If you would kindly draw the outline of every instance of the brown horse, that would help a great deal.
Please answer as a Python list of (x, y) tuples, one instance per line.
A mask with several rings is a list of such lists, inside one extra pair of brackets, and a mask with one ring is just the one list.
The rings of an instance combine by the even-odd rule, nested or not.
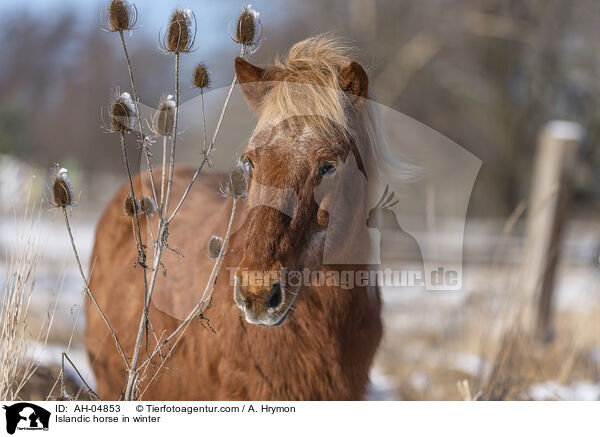
[[(346, 261), (349, 254), (369, 252), (368, 241), (360, 238), (370, 209), (366, 205), (334, 221), (331, 214), (347, 205), (366, 203), (366, 190), (356, 187), (357, 172), (365, 181), (374, 156), (362, 150), (371, 127), (364, 125), (368, 82), (367, 75), (359, 64), (350, 60), (339, 43), (331, 38), (316, 37), (295, 44), (285, 61), (262, 69), (237, 57), (234, 67), (243, 93), (259, 120), (243, 157), (251, 173), (247, 202), (243, 201), (210, 305), (200, 321), (194, 319), (162, 368), (158, 357), (140, 381), (139, 396), (148, 399), (171, 400), (361, 400), (367, 392), (369, 370), (382, 335), (381, 308), (378, 286), (366, 285), (346, 289), (337, 283), (284, 284), (281, 277), (269, 273), (290, 270), (340, 274), (368, 270), (367, 261)], [(204, 249), (211, 234), (224, 235), (232, 201), (217, 195), (224, 176), (212, 174), (201, 176), (169, 229), (169, 245), (185, 256), (169, 250), (163, 257), (166, 275), (160, 275), (149, 313), (152, 331), (158, 335), (173, 331), (204, 289), (214, 261), (207, 257)], [(132, 353), (143, 300), (142, 269), (132, 268), (137, 256), (129, 218), (123, 215), (122, 206), (129, 188), (124, 185), (110, 202), (99, 223), (92, 258), (91, 288), (130, 357)], [(104, 399), (118, 399), (125, 384), (125, 367), (96, 309), (87, 303), (86, 346), (98, 385), (98, 394)], [(180, 198), (192, 174), (192, 169), (177, 168), (174, 179), (173, 198)], [(345, 262), (323, 264), (323, 252), (327, 249), (332, 260), (338, 253)], [(266, 280), (247, 282), (246, 272), (258, 273)], [(150, 189), (139, 175), (134, 182), (138, 191)], [(148, 351), (156, 345), (154, 335), (149, 333)], [(142, 218), (142, 229), (148, 219)]]

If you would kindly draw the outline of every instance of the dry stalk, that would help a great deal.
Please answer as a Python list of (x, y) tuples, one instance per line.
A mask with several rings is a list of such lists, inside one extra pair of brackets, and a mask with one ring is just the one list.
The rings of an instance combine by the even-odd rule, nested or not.
[(165, 202), (165, 206), (162, 212), (162, 222), (167, 217), (170, 200), (170, 195), (171, 195), (174, 172), (176, 146), (178, 122), (179, 116), (179, 57), (180, 53), (176, 51), (175, 56), (175, 109), (174, 128), (173, 137), (171, 145), (169, 172)]
[[(141, 319), (132, 359), (132, 365), (128, 372), (127, 383), (125, 391), (125, 400), (133, 399), (137, 380), (139, 373), (152, 359), (160, 350), (164, 346), (182, 330), (186, 328), (189, 323), (207, 301), (205, 297), (208, 292), (209, 299), (216, 284), (216, 276), (222, 260), (222, 256), (217, 259), (206, 288), (202, 297), (192, 311), (173, 333), (162, 342), (139, 367), (137, 365), (143, 339), (143, 330), (140, 331), (147, 316), (147, 310), (151, 301), (160, 265), (160, 260), (166, 242), (164, 237), (169, 224), (173, 219), (181, 207), (195, 181), (214, 150), (217, 137), (219, 132), (237, 80), (235, 74), (230, 86), (219, 117), (210, 145), (205, 150), (204, 157), (173, 212), (168, 217), (168, 209), (172, 189), (179, 108), (179, 53), (175, 51), (175, 124), (171, 149), (169, 175), (166, 193), (165, 203), (159, 222), (158, 238), (155, 245), (154, 259), (151, 278), (145, 303), (145, 309)], [(228, 232), (229, 233), (236, 207), (236, 199), (234, 199)], [(245, 54), (245, 46), (241, 47), (241, 56)]]
[(140, 145), (144, 153), (147, 162), (152, 194), (155, 201), (158, 205), (158, 201), (153, 174), (153, 168), (151, 158), (151, 154), (148, 145), (148, 138), (144, 135), (142, 123), (140, 115), (138, 95), (136, 90), (133, 72), (132, 64), (130, 60), (126, 44), (124, 39), (123, 30), (119, 30), (120, 37), (124, 53), (126, 58), (133, 97), (134, 104), (138, 115), (138, 126), (139, 132), (138, 136)]
[(175, 343), (170, 348), (161, 365), (154, 374), (152, 380), (158, 373), (168, 358), (181, 337), (191, 322), (197, 315), (202, 313), (206, 305), (211, 299), (215, 288), (223, 258), (226, 254), (237, 207), (237, 198), (232, 198), (232, 207), (227, 229), (220, 252), (215, 262), (204, 291), (198, 302), (186, 317), (172, 333), (168, 336), (159, 344), (157, 344), (154, 350), (150, 355), (138, 368), (143, 369), (151, 362), (153, 357), (157, 355), (169, 342), (181, 332)]
[(161, 185), (160, 201), (159, 208), (159, 214), (162, 218), (162, 216), (164, 209), (165, 181), (166, 183), (166, 167), (167, 145), (167, 136), (163, 134), (163, 145), (162, 162)]
[(67, 353), (63, 352), (62, 355), (62, 362), (61, 373), (62, 377), (61, 382), (61, 395), (70, 399), (73, 398), (67, 394), (64, 382), (64, 376), (65, 372), (64, 371), (65, 359), (70, 363), (72, 367), (75, 371), (86, 388), (91, 398), (95, 396), (97, 400), (103, 401), (98, 395), (89, 385), (85, 379), (81, 374), (76, 366), (73, 362), (69, 357)]
[(200, 89), (201, 103), (201, 109), (203, 125), (203, 132), (204, 150), (206, 154), (207, 146), (207, 133), (206, 120), (205, 113), (204, 96), (204, 92), (203, 88)]
[[(194, 174), (183, 195), (170, 217), (168, 218), (167, 223), (171, 222), (179, 210), (185, 200), (197, 178), (205, 165), (209, 162), (210, 155), (214, 152), (216, 140), (221, 128), (222, 123), (234, 89), (237, 81), (237, 77), (235, 73), (231, 83), (225, 100), (211, 141), (209, 147), (205, 150), (203, 158), (199, 166)], [(245, 56), (246, 48), (243, 44), (239, 56)], [(204, 117), (204, 108), (203, 101), (202, 99), (203, 119)]]
[[(196, 22), (195, 17), (190, 10), (177, 8), (171, 17), (171, 21), (161, 45), (164, 51), (175, 53), (175, 94), (174, 119), (168, 169), (166, 161), (167, 151), (167, 135), (163, 135), (163, 158), (159, 203), (152, 171), (151, 155), (148, 146), (148, 138), (143, 134), (139, 108), (139, 102), (131, 63), (121, 27), (117, 26), (114, 30), (119, 32), (127, 63), (135, 107), (138, 116), (139, 140), (144, 152), (148, 166), (153, 197), (159, 211), (156, 238), (153, 244), (153, 256), (150, 280), (146, 276), (146, 247), (142, 241), (137, 208), (134, 215), (134, 238), (137, 242), (138, 250), (138, 263), (144, 267), (144, 303), (130, 364), (127, 369), (127, 381), (123, 394), (124, 400), (133, 400), (136, 396), (139, 374), (161, 349), (165, 345), (176, 336), (183, 333), (193, 317), (204, 310), (214, 291), (218, 274), (226, 248), (235, 214), (237, 198), (234, 198), (230, 219), (223, 247), (216, 260), (208, 283), (201, 298), (192, 311), (173, 333), (160, 343), (153, 328), (152, 332), (157, 343), (156, 348), (142, 364), (138, 366), (144, 334), (148, 340), (148, 329), (149, 321), (148, 312), (161, 264), (161, 258), (165, 248), (169, 249), (168, 242), (168, 227), (187, 197), (191, 188), (206, 163), (210, 164), (209, 159), (214, 150), (217, 137), (222, 125), (237, 79), (235, 75), (230, 86), (210, 143), (208, 143), (204, 108), (203, 87), (208, 86), (208, 76), (197, 84), (201, 89), (203, 127), (204, 131), (204, 156), (184, 193), (171, 214), (169, 214), (173, 185), (179, 111), (179, 93), (180, 53), (189, 53), (194, 45)], [(244, 56), (249, 48), (258, 46), (262, 32), (258, 13), (247, 6), (238, 19), (237, 41), (242, 45), (240, 55)], [(121, 130), (121, 145), (129, 182), (132, 199), (136, 199), (124, 141), (124, 132)]]
[(84, 283), (86, 293), (98, 311), (111, 334), (119, 352), (122, 357), (127, 368), (129, 368), (129, 363), (122, 347), (115, 332), (98, 303), (90, 287), (87, 279), (83, 270), (79, 255), (74, 240), (66, 207), (62, 207), (63, 215), (64, 213), (65, 222), (72, 248), (80, 274)]
[(139, 371), (137, 367), (144, 335), (144, 328), (147, 324), (148, 314), (148, 310), (156, 282), (158, 273), (160, 266), (160, 261), (164, 247), (167, 243), (166, 238), (168, 223), (165, 219), (168, 213), (169, 206), (173, 182), (179, 110), (179, 52), (175, 52), (175, 106), (173, 136), (171, 144), (169, 170), (166, 193), (164, 201), (164, 206), (160, 212), (159, 221), (159, 228), (155, 245), (151, 278), (150, 283), (144, 296), (144, 305), (143, 312), (141, 317), (131, 363), (131, 367), (128, 371), (127, 382), (124, 397), (125, 400), (132, 400), (135, 394), (135, 388)]

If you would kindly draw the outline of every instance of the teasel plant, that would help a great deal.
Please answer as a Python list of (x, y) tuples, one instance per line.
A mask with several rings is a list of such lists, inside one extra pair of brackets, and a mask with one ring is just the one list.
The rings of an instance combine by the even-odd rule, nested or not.
[[(166, 250), (177, 251), (168, 245), (169, 225), (176, 216), (201, 171), (210, 161), (237, 79), (234, 74), (210, 140), (207, 132), (204, 105), (204, 93), (209, 88), (211, 80), (207, 65), (200, 63), (195, 66), (192, 78), (192, 86), (199, 90), (202, 104), (203, 143), (201, 160), (180, 199), (171, 209), (179, 118), (180, 96), (180, 57), (194, 52), (197, 26), (195, 15), (191, 10), (178, 7), (171, 14), (164, 33), (159, 32), (159, 47), (163, 53), (174, 56), (174, 91), (159, 98), (158, 108), (146, 126), (150, 135), (146, 135), (140, 113), (133, 66), (128, 51), (124, 34), (134, 30), (138, 17), (136, 6), (125, 0), (111, 0), (107, 8), (106, 32), (119, 33), (122, 48), (127, 64), (131, 89), (130, 93), (117, 89), (112, 94), (108, 111), (110, 116), (109, 131), (118, 135), (130, 192), (123, 201), (124, 215), (131, 217), (133, 234), (138, 254), (137, 264), (142, 267), (144, 298), (135, 342), (131, 354), (126, 355), (116, 334), (95, 298), (83, 269), (73, 236), (69, 219), (74, 200), (73, 188), (68, 179), (66, 171), (56, 170), (53, 185), (53, 205), (62, 209), (69, 237), (86, 293), (104, 321), (124, 362), (126, 370), (126, 384), (123, 390), (122, 400), (140, 399), (140, 380), (149, 381), (144, 390), (155, 380), (192, 321), (196, 318), (204, 320), (203, 314), (210, 305), (223, 259), (226, 254), (239, 200), (245, 198), (248, 188), (248, 174), (242, 162), (235, 165), (221, 191), (222, 196), (231, 197), (231, 211), (225, 235), (212, 237), (207, 245), (207, 255), (214, 260), (210, 276), (200, 298), (190, 312), (171, 333), (165, 332), (158, 337), (150, 319), (149, 309), (160, 272), (167, 273), (161, 259)], [(258, 13), (248, 5), (243, 8), (235, 22), (235, 28), (230, 27), (230, 36), (240, 47), (240, 57), (252, 53), (259, 47), (262, 36), (262, 26)], [(141, 193), (136, 193), (125, 141), (127, 134), (135, 134), (147, 166), (151, 193), (145, 196)], [(162, 162), (160, 188), (155, 184), (150, 146), (158, 138), (162, 139)], [(142, 240), (142, 223), (148, 230), (148, 242)], [(152, 349), (148, 348), (150, 331), (154, 338), (155, 344)], [(145, 357), (141, 357), (145, 337), (146, 341)], [(147, 263), (146, 251), (152, 254)]]
[[(133, 179), (125, 142), (125, 135), (133, 131), (137, 122), (141, 124), (137, 106), (128, 92), (122, 92), (117, 88), (113, 93), (109, 107), (109, 111), (111, 124), (109, 131), (119, 134), (122, 155), (130, 189), (130, 195), (132, 199), (136, 199), (135, 191), (133, 183)], [(144, 281), (145, 293), (147, 295), (146, 256), (146, 247), (142, 239), (141, 229), (139, 220), (140, 210), (134, 201), (132, 210), (133, 224), (133, 229), (137, 251), (137, 265), (141, 266)]]
[(166, 195), (164, 201), (164, 214), (167, 213), (170, 201), (170, 195), (172, 190), (173, 174), (175, 161), (178, 121), (179, 117), (180, 55), (189, 53), (193, 51), (194, 47), (197, 25), (196, 19), (194, 13), (189, 9), (178, 7), (172, 12), (167, 29), (162, 38), (159, 36), (159, 45), (165, 54), (174, 53), (175, 83), (175, 95), (174, 122), (170, 158)]
[[(68, 235), (77, 266), (84, 285), (84, 291), (98, 312), (111, 335), (118, 351), (122, 358), (127, 369), (129, 369), (129, 362), (126, 357), (125, 353), (115, 331), (111, 325), (95, 297), (83, 269), (80, 256), (74, 238), (70, 221), (71, 210), (75, 204), (75, 194), (73, 186), (68, 177), (68, 170), (57, 165), (52, 170), (50, 190), (51, 194), (50, 205), (61, 210), (63, 214)], [(93, 391), (72, 362), (71, 362), (90, 394), (100, 399), (98, 395)], [(63, 369), (61, 375), (61, 396), (69, 399), (64, 389), (64, 353), (63, 356)]]
[[(235, 176), (229, 178), (229, 185), (235, 184), (232, 197), (232, 206), (228, 228), (222, 242), (221, 249), (216, 256), (209, 280), (201, 297), (194, 308), (175, 330), (161, 341), (157, 341), (153, 352), (146, 351), (146, 358), (140, 365), (140, 356), (145, 332), (144, 328), (149, 322), (148, 309), (152, 298), (161, 264), (161, 258), (165, 249), (171, 249), (168, 245), (168, 227), (187, 197), (192, 186), (214, 151), (216, 142), (236, 81), (235, 74), (226, 96), (210, 142), (206, 138), (206, 125), (203, 100), (204, 93), (210, 84), (210, 76), (206, 64), (197, 64), (194, 70), (192, 81), (194, 88), (199, 89), (202, 101), (204, 140), (203, 157), (192, 178), (178, 202), (171, 212), (170, 207), (173, 182), (179, 119), (180, 74), (179, 67), (180, 56), (194, 52), (197, 23), (195, 16), (191, 10), (177, 7), (170, 17), (168, 25), (163, 35), (159, 35), (159, 46), (164, 54), (174, 54), (175, 86), (173, 97), (164, 99), (153, 119), (153, 132), (163, 137), (163, 152), (167, 150), (167, 142), (170, 138), (169, 163), (165, 163), (167, 153), (163, 153), (163, 173), (167, 182), (161, 182), (161, 200), (157, 202), (158, 220), (153, 259), (144, 307), (140, 321), (124, 393), (124, 400), (135, 399), (141, 395), (138, 389), (140, 373), (144, 375), (157, 355), (161, 357), (162, 362), (151, 378), (154, 379), (192, 320), (203, 313), (211, 300), (222, 261), (226, 251), (239, 198), (244, 196), (240, 192), (247, 190), (247, 178), (242, 183)], [(234, 40), (240, 44), (240, 55), (244, 56), (250, 47), (257, 48), (262, 32), (262, 28), (257, 13), (248, 6), (243, 9), (237, 20), (238, 38)], [(163, 355), (164, 347), (168, 351)]]
[[(140, 114), (139, 105), (139, 100), (136, 88), (132, 65), (124, 36), (124, 32), (129, 31), (130, 33), (134, 31), (138, 16), (137, 9), (134, 4), (124, 0), (111, 0), (106, 12), (108, 26), (105, 30), (109, 32), (115, 32), (119, 34), (122, 47), (126, 60), (136, 113)], [(148, 168), (151, 186), (153, 195), (156, 202), (157, 198), (152, 168), (152, 164), (150, 148), (150, 138), (144, 134), (143, 125), (139, 117), (137, 131), (139, 144), (142, 149), (145, 156)]]
[[(162, 189), (165, 184), (161, 181), (160, 217), (158, 221), (158, 228), (154, 245), (153, 258), (150, 281), (145, 283), (143, 312), (135, 343), (130, 369), (127, 376), (127, 382), (123, 399), (128, 400), (135, 398), (136, 385), (138, 374), (138, 363), (144, 336), (146, 337), (146, 348), (148, 344), (148, 333), (149, 319), (148, 312), (157, 278), (157, 274), (161, 265), (161, 259), (164, 248), (168, 248), (168, 221), (165, 220), (170, 204), (174, 173), (179, 113), (180, 73), (180, 55), (193, 52), (197, 25), (194, 13), (189, 9), (178, 7), (171, 14), (167, 28), (162, 37), (159, 31), (159, 46), (165, 54), (174, 54), (175, 89), (174, 96), (173, 121), (169, 159), (168, 174), (165, 169), (165, 156), (163, 153), (163, 175), (167, 174), (166, 179), (166, 191)], [(163, 146), (166, 140), (163, 135)]]
[(195, 67), (192, 81), (193, 87), (200, 90), (201, 105), (201, 109), (203, 126), (203, 133), (204, 147), (203, 152), (206, 156), (207, 150), (207, 133), (205, 112), (204, 97), (204, 92), (210, 85), (210, 75), (208, 69), (206, 65), (202, 63), (198, 63)]
[(235, 23), (235, 28), (232, 32), (230, 29), (231, 38), (237, 43), (240, 44), (246, 53), (248, 53), (256, 50), (262, 41), (262, 25), (259, 13), (248, 4), (243, 7), (242, 10)]
[[(135, 5), (125, 0), (111, 0), (107, 10), (108, 32), (118, 32), (128, 68), (131, 89), (133, 96), (132, 101), (135, 114), (140, 114), (139, 105), (139, 100), (136, 88), (132, 64), (124, 37), (124, 31), (132, 32), (137, 22), (137, 9)], [(113, 127), (120, 133), (123, 155), (129, 178), (132, 198), (135, 198), (129, 165), (127, 161), (126, 149), (124, 142), (124, 134), (133, 130), (133, 124), (137, 120), (137, 130), (138, 142), (146, 159), (152, 193), (156, 204), (157, 198), (156, 188), (154, 180), (152, 160), (150, 149), (151, 142), (144, 132), (141, 117), (134, 117), (131, 124), (124, 129), (120, 130), (115, 125), (113, 117)], [(137, 262), (142, 268), (142, 272), (144, 280), (144, 295), (147, 296), (148, 288), (148, 283), (146, 273), (146, 247), (142, 241), (138, 215), (136, 210), (135, 219), (135, 225), (137, 228), (137, 238), (138, 258)], [(110, 112), (113, 116), (112, 109), (115, 109), (114, 102)]]
[[(133, 32), (137, 21), (138, 13), (135, 5), (125, 0), (111, 0), (106, 12), (107, 18), (107, 32), (115, 32), (119, 34), (122, 47), (125, 57), (127, 65), (133, 98), (131, 99), (135, 110), (135, 114), (140, 114), (139, 105), (139, 100), (135, 83), (133, 69), (124, 35), (125, 31)], [(148, 168), (152, 192), (153, 196), (156, 202), (157, 197), (154, 179), (152, 169), (153, 169), (150, 148), (150, 139), (144, 133), (141, 117), (136, 117), (138, 142), (144, 154)], [(139, 257), (141, 262), (145, 257), (145, 250), (143, 250)], [(133, 123), (126, 131), (134, 131)]]
[[(231, 32), (231, 24), (230, 27), (230, 35), (233, 41), (240, 45), (240, 56), (243, 57), (248, 53), (254, 53), (258, 48), (262, 40), (262, 24), (260, 20), (260, 14), (249, 5), (243, 7), (235, 23), (235, 31)], [(235, 74), (230, 85), (223, 105), (211, 140), (198, 167), (179, 202), (169, 217), (168, 222), (172, 220), (176, 215), (204, 166), (210, 163), (209, 159), (214, 150), (218, 134), (221, 128), (223, 120), (237, 81), (237, 77)]]

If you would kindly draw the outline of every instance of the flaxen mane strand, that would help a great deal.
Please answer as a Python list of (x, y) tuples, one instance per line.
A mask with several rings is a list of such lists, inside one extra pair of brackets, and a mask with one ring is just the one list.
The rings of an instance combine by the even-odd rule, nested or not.
[[(277, 59), (273, 68), (283, 71), (286, 81), (274, 82), (272, 88), (265, 96), (262, 103), (257, 130), (261, 129), (267, 123), (272, 123), (296, 116), (315, 115), (314, 120), (322, 119), (322, 123), (310, 127), (325, 137), (330, 137), (339, 133), (339, 127), (348, 129), (348, 116), (349, 100), (345, 93), (339, 91), (339, 71), (351, 62), (348, 54), (351, 50), (341, 40), (327, 35), (319, 35), (299, 42), (292, 47), (285, 59)], [(330, 119), (337, 128), (325, 121)]]

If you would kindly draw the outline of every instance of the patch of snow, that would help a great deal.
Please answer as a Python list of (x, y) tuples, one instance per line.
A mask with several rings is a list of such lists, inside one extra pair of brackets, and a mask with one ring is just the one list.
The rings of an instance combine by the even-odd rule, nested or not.
[(583, 127), (579, 123), (563, 120), (555, 120), (548, 122), (544, 127), (542, 132), (554, 138), (565, 141), (580, 141), (585, 132)]
[(260, 16), (259, 12), (253, 9), (251, 4), (248, 4), (245, 8), (245, 10), (252, 14), (254, 18), (254, 19), (258, 20)]
[(569, 385), (560, 385), (555, 381), (549, 381), (532, 385), (527, 390), (527, 394), (531, 399), (540, 401), (545, 400), (580, 401), (596, 401), (600, 400), (600, 383), (596, 383), (589, 381), (580, 380), (574, 382)]
[(491, 364), (474, 353), (466, 352), (454, 352), (432, 351), (420, 345), (405, 345), (403, 348), (403, 360), (407, 362), (417, 362), (421, 361), (430, 366), (459, 371), (472, 376), (486, 376), (491, 369)]

